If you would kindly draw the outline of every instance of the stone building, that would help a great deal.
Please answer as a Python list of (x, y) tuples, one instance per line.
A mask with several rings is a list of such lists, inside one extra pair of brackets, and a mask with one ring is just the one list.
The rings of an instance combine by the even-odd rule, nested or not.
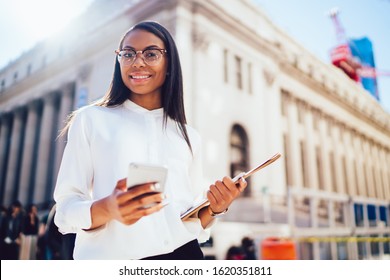
[[(207, 256), (222, 259), (229, 246), (238, 242), (245, 236), (251, 236), (256, 242), (259, 257), (261, 257), (261, 240), (268, 236), (292, 237), (296, 243), (299, 258), (328, 259), (352, 259), (381, 258), (389, 253), (390, 219), (390, 115), (361, 87), (330, 64), (324, 64), (271, 22), (263, 12), (250, 0), (147, 0), (95, 0), (86, 13), (77, 19), (63, 32), (40, 43), (0, 71), (0, 196), (2, 204), (7, 205), (17, 198), (24, 204), (34, 202), (43, 210), (50, 206), (56, 177), (65, 143), (65, 137), (57, 137), (70, 112), (103, 96), (109, 85), (119, 40), (126, 30), (138, 21), (149, 19), (159, 21), (171, 31), (179, 48), (184, 78), (186, 111), (189, 124), (199, 131), (203, 139), (204, 183), (209, 184), (217, 179), (249, 169), (276, 153), (282, 153), (282, 159), (250, 178), (248, 189), (214, 228), (212, 241), (203, 248)], [(383, 238), (378, 242), (372, 242), (371, 238)], [(355, 242), (348, 242), (351, 237), (357, 238)]]

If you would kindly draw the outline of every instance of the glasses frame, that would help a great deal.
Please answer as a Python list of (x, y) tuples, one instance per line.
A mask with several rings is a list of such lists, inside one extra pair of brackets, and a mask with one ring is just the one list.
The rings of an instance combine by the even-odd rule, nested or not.
[(141, 53), (141, 57), (145, 64), (152, 66), (158, 65), (161, 61), (161, 59), (160, 59), (154, 64), (149, 64), (146, 60), (144, 56), (144, 52), (154, 50), (158, 51), (162, 54), (162, 58), (167, 52), (167, 50), (166, 49), (154, 48), (146, 48), (148, 49), (141, 50), (135, 51), (137, 50), (129, 49), (115, 50), (115, 52), (117, 56), (118, 62), (121, 64), (122, 55), (119, 53), (126, 51), (131, 51), (135, 52), (134, 60), (130, 61), (127, 58), (127, 61), (125, 61), (124, 65), (132, 65), (135, 61), (139, 53), (140, 55)]

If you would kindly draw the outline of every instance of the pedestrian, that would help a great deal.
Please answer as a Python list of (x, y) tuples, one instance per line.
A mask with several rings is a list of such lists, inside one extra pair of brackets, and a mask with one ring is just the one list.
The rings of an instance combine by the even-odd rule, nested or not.
[(252, 238), (245, 236), (247, 237), (243, 237), (241, 241), (241, 247), (243, 250), (245, 256), (245, 260), (256, 260), (256, 252), (254, 240)]
[(228, 260), (244, 260), (245, 258), (245, 254), (240, 246), (231, 245), (233, 246), (229, 247), (228, 251), (227, 251), (225, 259)]
[(6, 232), (6, 223), (7, 213), (7, 209), (5, 206), (1, 205), (0, 208), (0, 259), (4, 259), (5, 242)]
[(37, 257), (37, 245), (39, 226), (38, 210), (35, 204), (32, 204), (27, 207), (27, 212), (24, 218), (22, 235), (21, 236), (21, 243), (20, 260), (28, 260), (30, 259), (35, 260)]
[(10, 205), (9, 212), (5, 220), (5, 224), (4, 245), (4, 249), (2, 259), (7, 260), (15, 260), (19, 259), (20, 248), (21, 240), (21, 236), (23, 225), (24, 214), (23, 213), (22, 204), (17, 200)]
[[(57, 180), (54, 196), (57, 206), (55, 221), (62, 233), (76, 233), (74, 259), (204, 259), (199, 242), (206, 241), (210, 234), (209, 229), (218, 214), (226, 212), (229, 206), (247, 186), (243, 178), (236, 186), (229, 176), (208, 186), (202, 185), (201, 142), (199, 134), (186, 123), (183, 96), (183, 85), (180, 62), (175, 42), (168, 30), (157, 22), (148, 21), (136, 24), (123, 36), (115, 55), (114, 73), (109, 90), (101, 100), (78, 110), (73, 114), (67, 127), (68, 138)], [(146, 183), (126, 190), (127, 170), (130, 162), (135, 162), (166, 166), (168, 171), (164, 194), (156, 192), (154, 183)], [(180, 215), (193, 205), (194, 201), (207, 196), (211, 204), (203, 208), (188, 220), (182, 222)]]

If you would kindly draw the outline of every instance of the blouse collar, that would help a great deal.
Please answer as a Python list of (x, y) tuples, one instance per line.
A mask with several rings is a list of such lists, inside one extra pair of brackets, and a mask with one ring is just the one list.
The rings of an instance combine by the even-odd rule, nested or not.
[(123, 106), (127, 109), (128, 109), (137, 113), (150, 115), (155, 116), (163, 116), (163, 113), (164, 109), (162, 108), (155, 109), (153, 110), (149, 110), (135, 103), (128, 99), (123, 103)]

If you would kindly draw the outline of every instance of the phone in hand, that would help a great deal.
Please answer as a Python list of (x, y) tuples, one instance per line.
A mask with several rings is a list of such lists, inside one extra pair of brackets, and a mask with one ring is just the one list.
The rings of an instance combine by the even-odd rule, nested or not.
[[(155, 183), (156, 190), (144, 194), (139, 197), (141, 197), (150, 195), (154, 193), (163, 193), (164, 191), (167, 175), (168, 169), (164, 166), (155, 165), (138, 163), (130, 163), (128, 168), (127, 187), (127, 191), (133, 187), (144, 184), (149, 183)], [(146, 209), (155, 205), (155, 203), (151, 203), (143, 207)], [(168, 201), (165, 200), (164, 205), (168, 204)]]
[(168, 169), (164, 166), (148, 164), (138, 163), (129, 163), (128, 171), (127, 184), (127, 190), (135, 186), (148, 183), (156, 183), (156, 192), (164, 192), (166, 180)]

